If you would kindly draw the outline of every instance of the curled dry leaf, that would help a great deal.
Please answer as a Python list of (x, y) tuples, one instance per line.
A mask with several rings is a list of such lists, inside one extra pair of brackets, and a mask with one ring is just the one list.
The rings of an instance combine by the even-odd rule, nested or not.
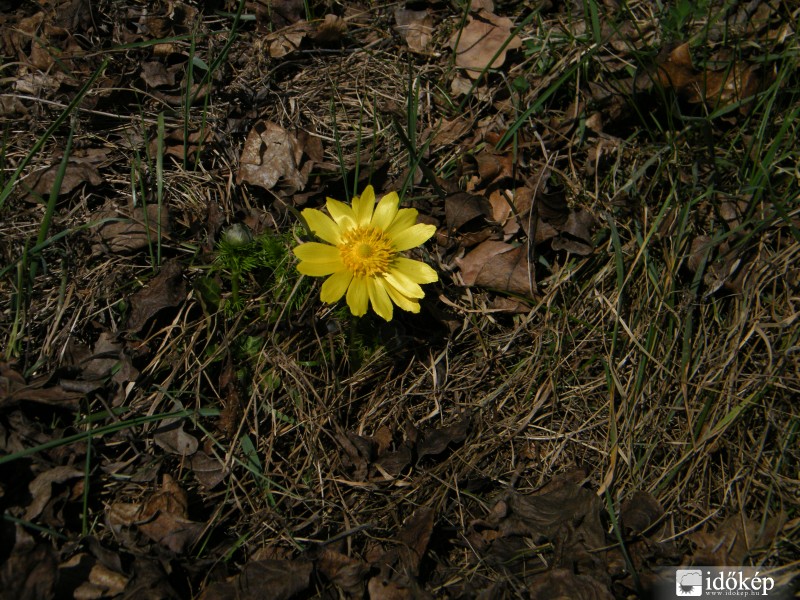
[(343, 18), (334, 14), (326, 14), (323, 21), (317, 25), (316, 30), (313, 36), (314, 41), (320, 44), (331, 44), (339, 42), (345, 36), (347, 29), (347, 21)]
[[(676, 47), (659, 63), (655, 77), (659, 85), (673, 89), (692, 103), (706, 103), (712, 108), (728, 106), (751, 97), (763, 89), (773, 77), (764, 73), (758, 65), (738, 61), (719, 70), (699, 70), (694, 67), (688, 42)], [(739, 110), (744, 113), (749, 112), (750, 104), (743, 104)], [(644, 79), (638, 80), (648, 85)]]
[(691, 559), (693, 564), (714, 566), (737, 565), (745, 564), (745, 559), (751, 551), (769, 546), (776, 538), (777, 533), (782, 529), (786, 519), (785, 513), (780, 513), (767, 520), (763, 527), (760, 522), (741, 515), (734, 515), (728, 518), (712, 531), (697, 531), (688, 535), (689, 540), (695, 544)]
[(28, 507), (24, 516), (25, 520), (31, 521), (40, 515), (51, 498), (53, 493), (52, 486), (55, 484), (60, 484), (75, 478), (83, 477), (84, 473), (72, 467), (66, 466), (59, 466), (53, 468), (38, 475), (28, 486), (31, 495), (33, 499), (31, 503)]
[(313, 568), (313, 562), (297, 560), (262, 559), (248, 562), (240, 574), (227, 582), (217, 582), (207, 586), (199, 597), (200, 600), (261, 600), (265, 599), (276, 600), (289, 600), (308, 588)]
[(663, 517), (664, 510), (661, 504), (649, 492), (636, 491), (632, 496), (622, 504), (620, 511), (620, 518), (623, 529), (628, 531), (636, 535), (645, 533), (649, 529)]
[(183, 268), (178, 260), (171, 260), (163, 265), (158, 275), (144, 288), (135, 293), (130, 299), (131, 311), (127, 324), (127, 329), (134, 333), (138, 333), (146, 324), (152, 318), (161, 310), (165, 308), (178, 306), (186, 297), (186, 285), (183, 279)]
[(308, 160), (301, 170), (300, 166), (303, 150), (296, 137), (280, 126), (270, 121), (260, 121), (251, 130), (245, 142), (240, 159), (240, 165), (236, 180), (238, 184), (245, 182), (270, 190), (281, 180), (290, 192), (301, 190), (305, 187), (313, 162)]
[(185, 431), (183, 421), (175, 419), (168, 419), (154, 434), (154, 443), (169, 453), (184, 456), (191, 456), (197, 451), (199, 444), (198, 440), (193, 436)]
[(614, 596), (606, 585), (591, 576), (577, 573), (573, 569), (565, 568), (556, 568), (535, 576), (529, 585), (529, 593), (531, 598), (559, 598), (574, 600), (613, 600)]
[(514, 246), (504, 242), (488, 240), (478, 245), (463, 258), (456, 259), (456, 263), (460, 268), (463, 281), (468, 286), (479, 286), (503, 292), (507, 292), (533, 298), (537, 291), (534, 275), (529, 263), (526, 245)]
[(466, 415), (451, 425), (440, 428), (424, 430), (421, 432), (416, 444), (417, 456), (418, 461), (424, 457), (430, 455), (436, 455), (442, 453), (451, 444), (457, 444), (462, 442), (466, 439), (470, 426), (470, 419)]
[(497, 68), (503, 65), (506, 57), (506, 52), (520, 47), (522, 43), (517, 35), (512, 36), (513, 22), (505, 17), (500, 17), (490, 12), (482, 11), (469, 16), (467, 24), (462, 31), (454, 33), (449, 46), (456, 51), (456, 65), (465, 69), (467, 74), (475, 80), (486, 68)]
[[(71, 158), (68, 163), (58, 191), (59, 195), (67, 194), (82, 185), (87, 184), (96, 186), (104, 182), (96, 166), (89, 162), (80, 162)], [(53, 189), (60, 165), (56, 164), (34, 174), (33, 179), (26, 182), (39, 197), (47, 197)]]
[(420, 54), (426, 54), (432, 39), (433, 27), (433, 18), (427, 10), (416, 11), (402, 8), (398, 8), (394, 14), (397, 25), (396, 29), (405, 40), (410, 50)]
[(11, 549), (11, 540), (7, 539), (3, 540), (8, 555), (0, 566), (0, 597), (4, 598), (27, 599), (50, 598), (55, 597), (58, 571), (56, 553), (49, 542), (43, 543), (36, 542), (19, 524), (15, 526), (15, 541)]
[(492, 215), (492, 207), (490, 203), (484, 196), (465, 192), (457, 192), (447, 196), (445, 200), (445, 216), (447, 228), (451, 233), (461, 230), (469, 224), (473, 223), (482, 228), (487, 225), (487, 219), (491, 219)]
[(265, 39), (269, 55), (274, 58), (280, 58), (289, 54), (299, 49), (303, 40), (310, 31), (310, 27), (308, 23), (304, 21), (299, 22), (274, 32), (267, 35)]
[(177, 553), (185, 552), (198, 538), (204, 528), (203, 524), (188, 520), (188, 498), (186, 493), (176, 481), (168, 474), (164, 474), (161, 488), (142, 503), (113, 503), (108, 510), (108, 521), (112, 528), (117, 529), (122, 526), (135, 526), (150, 539)]
[(363, 561), (352, 558), (328, 548), (323, 548), (317, 560), (316, 565), (318, 571), (344, 591), (351, 596), (359, 598), (363, 597), (365, 579), (369, 571), (369, 566)]
[(23, 400), (59, 406), (74, 410), (79, 408), (79, 400), (85, 395), (83, 391), (65, 388), (60, 382), (53, 386), (49, 375), (43, 375), (26, 382), (23, 376), (12, 368), (10, 364), (0, 361), (0, 408), (5, 408), (16, 405)]
[(170, 219), (166, 206), (162, 205), (160, 210), (157, 204), (149, 204), (145, 209), (138, 207), (134, 209), (129, 217), (116, 210), (110, 209), (98, 211), (93, 217), (92, 221), (101, 221), (107, 219), (118, 219), (101, 225), (96, 229), (102, 243), (92, 247), (95, 253), (106, 251), (113, 253), (127, 254), (148, 248), (150, 244), (157, 244), (159, 237), (169, 235), (171, 231)]

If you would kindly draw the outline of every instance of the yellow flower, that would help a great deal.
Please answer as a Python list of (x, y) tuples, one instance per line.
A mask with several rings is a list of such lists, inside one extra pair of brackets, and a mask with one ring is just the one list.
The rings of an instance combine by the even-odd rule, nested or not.
[(416, 223), (418, 212), (414, 209), (399, 209), (399, 198), (396, 192), (388, 193), (376, 206), (373, 186), (368, 186), (359, 197), (354, 197), (352, 207), (328, 197), (326, 204), (330, 217), (315, 209), (304, 209), (302, 214), (311, 230), (326, 243), (308, 242), (294, 248), (295, 255), (301, 260), (297, 268), (300, 273), (312, 276), (330, 276), (323, 282), (320, 298), (327, 303), (337, 302), (344, 294), (353, 315), (360, 316), (366, 314), (369, 302), (377, 314), (389, 322), (393, 315), (393, 303), (402, 309), (415, 313), (420, 311), (419, 300), (425, 296), (420, 284), (434, 282), (439, 279), (434, 269), (422, 262), (403, 257), (399, 253), (425, 243), (435, 232), (436, 226)]

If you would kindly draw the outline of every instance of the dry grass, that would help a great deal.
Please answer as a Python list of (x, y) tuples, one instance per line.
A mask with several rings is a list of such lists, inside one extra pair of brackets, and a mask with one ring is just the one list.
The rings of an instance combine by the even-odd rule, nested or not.
[[(797, 200), (797, 32), (788, 29), (780, 42), (771, 36), (790, 9), (781, 2), (758, 33), (729, 18), (729, 43), (715, 36), (726, 23), (696, 12), (674, 32), (649, 3), (636, 3), (616, 22), (598, 5), (599, 31), (587, 15), (543, 9), (520, 34), (526, 46), (466, 97), (450, 92), (455, 69), (447, 42), (464, 15), (450, 7), (435, 9), (437, 24), (430, 55), (409, 55), (394, 32), (390, 6), (347, 11), (348, 34), (329, 46), (311, 43), (284, 57), (268, 57), (263, 20), (246, 21), (212, 80), (213, 93), (187, 110), (137, 78), (142, 62), (184, 62), (190, 48), (209, 65), (227, 40), (231, 19), (199, 14), (197, 34), (174, 42), (182, 53), (157, 54), (152, 43), (111, 54), (109, 71), (89, 103), (74, 112), (80, 136), (75, 152), (102, 147), (99, 185), (84, 181), (59, 199), (44, 249), (32, 251), (45, 209), (24, 188), (32, 173), (59, 161), (66, 129), (49, 139), (16, 183), (11, 175), (75, 90), (41, 89), (36, 102), (2, 82), (3, 99), (19, 98), (27, 113), (4, 109), (3, 178), (11, 191), (0, 210), (0, 314), (5, 370), (0, 406), (2, 505), (7, 519), (19, 519), (44, 542), (55, 531), (74, 541), (87, 533), (112, 552), (167, 553), (147, 537), (111, 524), (121, 503), (145, 504), (171, 475), (188, 494), (188, 517), (203, 527), (194, 544), (169, 558), (181, 568), (168, 579), (180, 595), (196, 595), (256, 558), (297, 559), (326, 544), (369, 565), (420, 506), (435, 510), (435, 526), (418, 583), (435, 597), (470, 597), (497, 584), (496, 597), (522, 595), (531, 579), (512, 576), (472, 545), (468, 534), (510, 490), (529, 495), (563, 473), (585, 469), (582, 485), (603, 498), (609, 547), (616, 546), (614, 524), (635, 492), (646, 492), (660, 504), (661, 539), (674, 543), (671, 565), (712, 558), (798, 572), (798, 507), (799, 286), (800, 210)], [(238, 221), (288, 247), (303, 236), (294, 205), (318, 205), (326, 195), (343, 196), (368, 178), (388, 190), (413, 182), (407, 199), (441, 227), (438, 244), (418, 252), (441, 272), (418, 317), (400, 314), (390, 325), (319, 303), (316, 283), (297, 277), (289, 258), (242, 275), (242, 308), (231, 311), (231, 274), (213, 261), (223, 228)], [(463, 287), (456, 260), (466, 253), (460, 231), (446, 231), (441, 191), (470, 187), (477, 194), (539, 181), (544, 168), (552, 171), (547, 187), (571, 210), (583, 207), (594, 216), (593, 251), (586, 257), (540, 245), (533, 249), (538, 292), (518, 313), (495, 309), (503, 291)], [(629, 92), (676, 34), (695, 41), (697, 55), (751, 59), (772, 52), (776, 79), (748, 109), (710, 117), (712, 109), (680, 100), (668, 89)], [(318, 137), (323, 151), (302, 195), (235, 183), (244, 136), (262, 119)], [(170, 219), (155, 260), (154, 239), (132, 252), (113, 249), (101, 229), (121, 217), (141, 221), (133, 207), (157, 203), (159, 179), (154, 152), (159, 112), (165, 113), (166, 133), (212, 131), (197, 163), (177, 149), (165, 159), (160, 184)], [(55, 466), (85, 467), (86, 499), (76, 485), (62, 496), (62, 510), (24, 518), (30, 481)], [(160, 414), (197, 411), (180, 422), (213, 468), (169, 447)], [(141, 299), (164, 263), (180, 264), (181, 302)], [(11, 398), (13, 371), (42, 388), (87, 390), (76, 399)], [(474, 161), (483, 150), (509, 159), (514, 171), (505, 181), (482, 182)], [(114, 422), (121, 430), (28, 455), (24, 449)], [(319, 573), (305, 594), (351, 597)], [(555, 560), (553, 541), (530, 540), (540, 570)], [(83, 54), (68, 63), (80, 81), (97, 66), (97, 57)], [(160, 309), (132, 330), (131, 313), (150, 300)], [(209, 304), (204, 281), (221, 284), (222, 304)], [(434, 137), (460, 118), (469, 126), (454, 138)], [(731, 531), (750, 537), (742, 554), (732, 551)], [(441, 177), (434, 185), (413, 168), (415, 159)], [(441, 435), (445, 445), (424, 453), (420, 441)], [(58, 565), (71, 557), (68, 546), (54, 541)], [(501, 12), (522, 21), (527, 9), (513, 4)], [(730, 544), (729, 553), (707, 550), (707, 540)], [(518, 132), (502, 150), (491, 146), (510, 130)], [(110, 24), (111, 6), (101, 5), (95, 16)], [(169, 35), (192, 32), (184, 23), (172, 23)], [(163, 140), (168, 149), (181, 147), (183, 134)], [(202, 469), (221, 473), (212, 486)], [(732, 516), (743, 524), (737, 531), (724, 523)], [(624, 578), (609, 558), (608, 573)], [(411, 157), (403, 137), (417, 145)], [(178, 82), (170, 93), (185, 98)]]

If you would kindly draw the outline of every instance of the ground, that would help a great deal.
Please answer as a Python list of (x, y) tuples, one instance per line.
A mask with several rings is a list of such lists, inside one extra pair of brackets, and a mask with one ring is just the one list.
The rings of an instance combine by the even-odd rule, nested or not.
[[(799, 559), (800, 267), (798, 9), (794, 2), (501, 2), (387, 4), (282, 0), (187, 2), (45, 0), (0, 4), (2, 163), (0, 174), (0, 585), (2, 598), (645, 598), (680, 565), (756, 567), (789, 594)], [(327, 196), (349, 203), (372, 184), (378, 198), (393, 192), (437, 233), (407, 255), (436, 270), (417, 314), (396, 308), (389, 322), (372, 312), (355, 318), (346, 301), (321, 302), (321, 279), (300, 275), (292, 248), (315, 239), (302, 211), (325, 208)]]

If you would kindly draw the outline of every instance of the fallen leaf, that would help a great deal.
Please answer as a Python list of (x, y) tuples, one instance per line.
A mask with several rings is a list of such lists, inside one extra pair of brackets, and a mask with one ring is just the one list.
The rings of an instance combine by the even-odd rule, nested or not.
[(433, 129), (433, 136), (430, 145), (433, 149), (453, 144), (461, 138), (471, 130), (473, 124), (469, 119), (459, 116), (449, 120), (442, 117)]
[(199, 597), (199, 600), (289, 600), (309, 587), (313, 566), (310, 561), (294, 560), (261, 559), (248, 562), (239, 575), (226, 582), (217, 582), (207, 586)]
[(339, 42), (345, 36), (347, 28), (347, 21), (343, 18), (334, 14), (326, 14), (323, 21), (317, 24), (316, 30), (313, 36), (314, 41), (320, 44), (331, 44)]
[(65, 407), (74, 410), (79, 409), (79, 400), (86, 395), (83, 391), (66, 389), (59, 383), (54, 385), (50, 375), (43, 375), (26, 382), (23, 376), (19, 373), (8, 363), (0, 361), (0, 408), (6, 408), (15, 405), (24, 400)]
[(117, 210), (109, 209), (101, 210), (93, 215), (93, 221), (102, 221), (106, 219), (119, 219), (112, 222), (103, 223), (96, 230), (102, 243), (93, 247), (95, 254), (105, 251), (113, 253), (133, 253), (157, 244), (160, 236), (170, 235), (171, 229), (169, 215), (165, 205), (160, 207), (156, 204), (149, 204), (145, 209), (138, 207), (134, 209), (130, 218)]
[(546, 598), (578, 600), (614, 600), (614, 596), (606, 585), (593, 577), (579, 573), (575, 573), (572, 569), (564, 568), (555, 568), (535, 576), (527, 588), (531, 598)]
[(224, 463), (215, 457), (209, 455), (202, 451), (192, 454), (190, 465), (193, 473), (203, 487), (207, 490), (211, 490), (224, 480), (230, 470), (225, 467)]
[(32, 499), (26, 510), (24, 520), (31, 521), (40, 515), (51, 498), (53, 493), (53, 484), (60, 484), (73, 479), (84, 476), (83, 472), (68, 466), (58, 466), (37, 475), (34, 479), (28, 486)]
[(786, 516), (783, 512), (768, 519), (763, 527), (760, 522), (741, 515), (735, 515), (728, 518), (711, 531), (697, 531), (689, 534), (688, 538), (695, 546), (691, 556), (691, 564), (713, 566), (742, 565), (751, 551), (767, 547), (775, 541), (778, 532), (782, 529)]
[(560, 229), (559, 235), (553, 238), (551, 245), (554, 250), (564, 250), (582, 256), (590, 255), (594, 250), (591, 238), (591, 232), (596, 224), (594, 217), (587, 211), (583, 209), (570, 212), (565, 223)]
[(274, 58), (280, 58), (300, 49), (301, 44), (310, 31), (310, 27), (308, 23), (303, 20), (297, 23), (271, 33), (267, 35), (265, 39), (269, 55)]
[(461, 268), (461, 276), (465, 285), (483, 287), (502, 292), (507, 292), (533, 298), (537, 292), (533, 271), (530, 267), (528, 259), (528, 249), (526, 245), (514, 246), (504, 242), (488, 240), (483, 242), (470, 251), (465, 257), (456, 259), (456, 264)]
[[(187, 136), (182, 128), (174, 129), (166, 133), (163, 140), (163, 151), (165, 156), (172, 156), (181, 161), (185, 159), (193, 162), (206, 145), (218, 139), (212, 128), (205, 127), (199, 131), (190, 131)], [(159, 92), (153, 92), (159, 98), (171, 105), (178, 106), (186, 100), (182, 94), (170, 95)], [(149, 144), (150, 155), (156, 156), (158, 147), (158, 138), (152, 138)], [(202, 95), (198, 94), (196, 86), (192, 91), (196, 101), (202, 99)]]
[(142, 63), (140, 76), (147, 86), (152, 88), (165, 87), (174, 87), (176, 84), (176, 77), (184, 67), (180, 62), (168, 67), (163, 62), (157, 61), (147, 61)]
[(364, 561), (352, 558), (328, 548), (323, 548), (316, 562), (316, 570), (352, 597), (361, 598), (364, 590), (365, 580), (370, 568)]
[(424, 430), (420, 432), (420, 436), (416, 444), (417, 461), (421, 461), (423, 457), (430, 455), (436, 455), (445, 451), (450, 444), (457, 444), (462, 442), (466, 439), (470, 425), (470, 418), (465, 416), (460, 419), (451, 425), (440, 428)]
[(396, 537), (397, 544), (381, 554), (372, 562), (381, 572), (369, 579), (368, 586), (370, 600), (419, 600), (432, 598), (419, 584), (417, 580), (420, 563), (427, 549), (432, 533), (435, 520), (435, 511), (429, 507), (420, 507), (406, 519)]
[(433, 28), (433, 18), (427, 9), (418, 11), (402, 8), (396, 8), (394, 15), (396, 24), (396, 28), (407, 44), (410, 50), (415, 53), (424, 54), (428, 53), (428, 48), (432, 40)]
[[(67, 164), (65, 172), (58, 191), (58, 195), (68, 194), (83, 184), (88, 184), (94, 186), (100, 185), (103, 181), (96, 166), (90, 163), (77, 161), (70, 159)], [(56, 164), (35, 173), (26, 182), (38, 196), (46, 198), (54, 187), (56, 178), (61, 165)]]
[(664, 510), (661, 504), (648, 492), (636, 491), (631, 497), (623, 503), (620, 509), (620, 519), (623, 529), (635, 535), (642, 534), (646, 532), (664, 516)]
[(113, 530), (117, 530), (122, 526), (135, 526), (150, 539), (176, 553), (182, 553), (188, 550), (196, 541), (204, 529), (204, 524), (188, 520), (188, 499), (186, 493), (170, 475), (165, 473), (162, 477), (162, 487), (150, 496), (142, 503), (113, 503), (108, 510), (108, 520)]
[(597, 495), (580, 484), (586, 471), (578, 470), (560, 475), (535, 493), (528, 495), (512, 492), (497, 502), (485, 519), (472, 521), (466, 536), (475, 550), (479, 552), (483, 559), (519, 575), (538, 570), (542, 560), (535, 554), (528, 551), (531, 543), (539, 545), (549, 541), (553, 547), (553, 558), (550, 562), (553, 568), (564, 568), (596, 579), (608, 588), (610, 581), (600, 550), (606, 545), (605, 532), (600, 519), (602, 504)]
[(469, 15), (466, 26), (460, 32), (456, 32), (451, 38), (450, 45), (456, 52), (456, 65), (465, 69), (467, 74), (474, 79), (478, 78), (483, 71), (488, 68), (498, 68), (505, 62), (506, 52), (520, 47), (523, 43), (515, 34), (512, 38), (513, 21), (505, 17), (500, 17), (490, 12), (480, 10), (478, 13)]
[[(753, 96), (764, 88), (774, 76), (764, 73), (759, 65), (738, 61), (717, 70), (699, 70), (694, 67), (688, 42), (676, 47), (663, 59), (659, 62), (656, 73), (656, 81), (663, 87), (673, 89), (692, 103), (705, 103), (712, 108), (722, 107), (739, 102)], [(743, 104), (739, 111), (746, 114), (751, 108), (750, 104)], [(642, 76), (638, 80), (645, 88), (648, 83)]]
[(56, 555), (50, 543), (37, 543), (20, 525), (16, 525), (13, 548), (10, 540), (3, 540), (3, 547), (8, 549), (9, 554), (0, 566), (0, 594), (3, 598), (21, 600), (33, 600), (43, 598), (54, 598), (57, 586), (57, 564)]
[(487, 225), (486, 220), (492, 218), (492, 207), (490, 203), (484, 196), (465, 192), (457, 192), (449, 195), (445, 199), (445, 218), (448, 229), (451, 233), (461, 230), (468, 224), (478, 221), (477, 225), (480, 229)]
[(155, 432), (153, 438), (154, 442), (160, 447), (169, 453), (184, 456), (191, 456), (197, 451), (199, 444), (198, 439), (183, 430), (184, 424), (183, 420), (173, 419), (167, 419)]
[(137, 333), (160, 311), (165, 308), (178, 306), (186, 299), (186, 285), (183, 279), (183, 268), (178, 260), (170, 260), (163, 265), (158, 275), (152, 279), (148, 285), (134, 294), (130, 300), (131, 312), (127, 322), (127, 329), (133, 333)]
[(292, 192), (304, 189), (313, 162), (308, 160), (301, 171), (299, 166), (303, 153), (297, 138), (278, 125), (270, 121), (259, 121), (248, 134), (241, 154), (239, 168), (236, 180), (237, 184), (245, 182), (270, 190), (280, 181), (287, 185), (288, 191)]

